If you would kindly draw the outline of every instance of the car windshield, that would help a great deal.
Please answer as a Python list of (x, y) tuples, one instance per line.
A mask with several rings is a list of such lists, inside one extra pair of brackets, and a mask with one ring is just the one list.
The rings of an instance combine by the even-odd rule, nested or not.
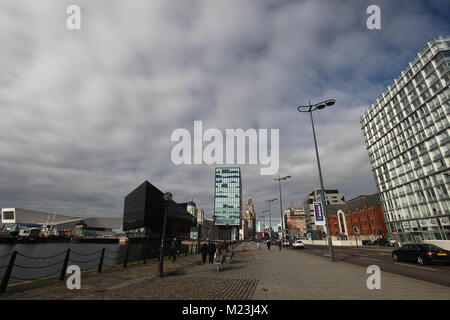
[(420, 245), (419, 245), (422, 249), (431, 251), (434, 250), (445, 250), (435, 245), (431, 244), (422, 244)]

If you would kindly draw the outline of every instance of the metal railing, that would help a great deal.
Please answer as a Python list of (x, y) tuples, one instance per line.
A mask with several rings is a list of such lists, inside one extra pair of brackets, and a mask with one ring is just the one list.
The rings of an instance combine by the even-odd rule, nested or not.
[[(111, 250), (104, 247), (102, 249), (89, 253), (84, 253), (69, 249), (53, 255), (44, 257), (37, 257), (24, 254), (16, 250), (6, 255), (0, 256), (0, 260), (10, 257), (8, 263), (4, 265), (0, 265), (0, 271), (5, 269), (0, 286), (0, 295), (5, 292), (11, 279), (18, 281), (33, 281), (47, 278), (59, 274), (59, 281), (64, 281), (68, 266), (75, 264), (79, 266), (82, 271), (97, 269), (97, 273), (102, 273), (104, 267), (122, 266), (127, 269), (129, 262), (137, 262), (141, 261), (144, 265), (148, 259), (154, 259), (159, 260), (159, 249), (150, 247), (143, 245), (140, 255), (134, 255), (130, 260), (130, 245), (127, 245), (125, 250)], [(25, 277), (16, 275), (12, 272), (19, 269), (31, 271), (51, 269), (47, 273), (34, 277)], [(198, 243), (195, 245), (181, 245), (180, 250), (177, 255), (185, 254), (185, 256), (199, 253), (200, 246)], [(31, 265), (33, 262), (54, 259), (58, 257), (62, 258), (41, 266), (37, 266)], [(18, 256), (26, 260), (32, 260), (29, 265), (15, 263)], [(170, 254), (169, 244), (163, 248), (163, 256), (166, 257)], [(124, 251), (123, 255), (120, 254)]]

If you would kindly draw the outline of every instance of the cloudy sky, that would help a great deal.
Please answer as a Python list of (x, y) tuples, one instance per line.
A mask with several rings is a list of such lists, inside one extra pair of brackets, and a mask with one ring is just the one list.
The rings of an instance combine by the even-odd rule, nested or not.
[[(339, 189), (349, 199), (360, 194), (375, 193), (376, 189), (359, 122), (360, 116), (432, 37), (449, 34), (450, 28), (446, 12), (450, 12), (448, 0), (410, 1), (365, 1), (212, 0), (88, 1), (81, 0), (29, 1), (3, 0), (0, 5), (0, 207), (21, 207), (78, 216), (122, 217), (124, 197), (142, 182), (148, 180), (163, 191), (171, 191), (176, 202), (185, 202), (192, 196), (199, 207), (203, 207), (208, 218), (212, 215), (214, 191), (214, 165), (173, 165), (170, 155), (175, 143), (169, 139), (176, 128), (185, 128), (192, 132), (194, 120), (202, 120), (204, 129), (280, 129), (280, 174), (294, 176), (282, 186), (285, 206), (292, 201), (298, 204), (319, 183), (309, 115), (297, 113), (296, 106), (336, 98), (336, 106), (314, 113), (325, 187)], [(260, 175), (259, 165), (242, 165), (244, 205), (249, 194), (253, 196), (258, 216), (266, 207), (265, 199), (279, 197), (274, 176)], [(66, 29), (67, 7), (73, 3), (81, 7), (81, 30)], [(381, 30), (368, 30), (366, 8), (373, 3), (381, 7)], [(279, 216), (279, 203), (272, 206), (274, 218)]]

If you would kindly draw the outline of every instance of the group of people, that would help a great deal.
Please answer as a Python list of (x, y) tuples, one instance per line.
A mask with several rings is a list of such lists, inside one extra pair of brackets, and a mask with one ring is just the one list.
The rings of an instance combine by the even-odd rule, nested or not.
[[(208, 241), (202, 244), (200, 250), (201, 250), (202, 260), (203, 263), (206, 263), (206, 259), (208, 255), (209, 263), (213, 263), (215, 254), (225, 255), (228, 249), (228, 241), (223, 242), (217, 247), (214, 242)], [(180, 245), (176, 238), (173, 238), (170, 247), (169, 258), (172, 262), (176, 262), (176, 257), (180, 252)]]
[[(280, 251), (282, 250), (283, 244), (281, 240), (278, 240), (277, 243), (278, 246)], [(270, 250), (271, 244), (271, 240), (268, 240), (266, 241), (268, 250)]]
[(200, 249), (202, 257), (202, 262), (206, 264), (206, 259), (208, 255), (209, 260), (209, 264), (214, 262), (214, 256), (217, 252), (217, 254), (225, 255), (228, 249), (228, 244), (226, 241), (222, 243), (218, 246), (216, 247), (215, 243), (210, 241), (206, 241), (208, 242), (202, 244)]

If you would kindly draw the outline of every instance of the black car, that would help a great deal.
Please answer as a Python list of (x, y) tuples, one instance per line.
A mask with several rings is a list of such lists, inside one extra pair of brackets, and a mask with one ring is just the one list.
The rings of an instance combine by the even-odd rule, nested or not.
[(399, 261), (403, 261), (416, 262), (422, 265), (427, 264), (450, 264), (450, 252), (435, 245), (429, 244), (407, 244), (392, 252), (392, 256), (395, 262)]
[(385, 238), (379, 238), (375, 240), (371, 243), (369, 244), (372, 245), (385, 246), (390, 245), (389, 242), (389, 240)]

